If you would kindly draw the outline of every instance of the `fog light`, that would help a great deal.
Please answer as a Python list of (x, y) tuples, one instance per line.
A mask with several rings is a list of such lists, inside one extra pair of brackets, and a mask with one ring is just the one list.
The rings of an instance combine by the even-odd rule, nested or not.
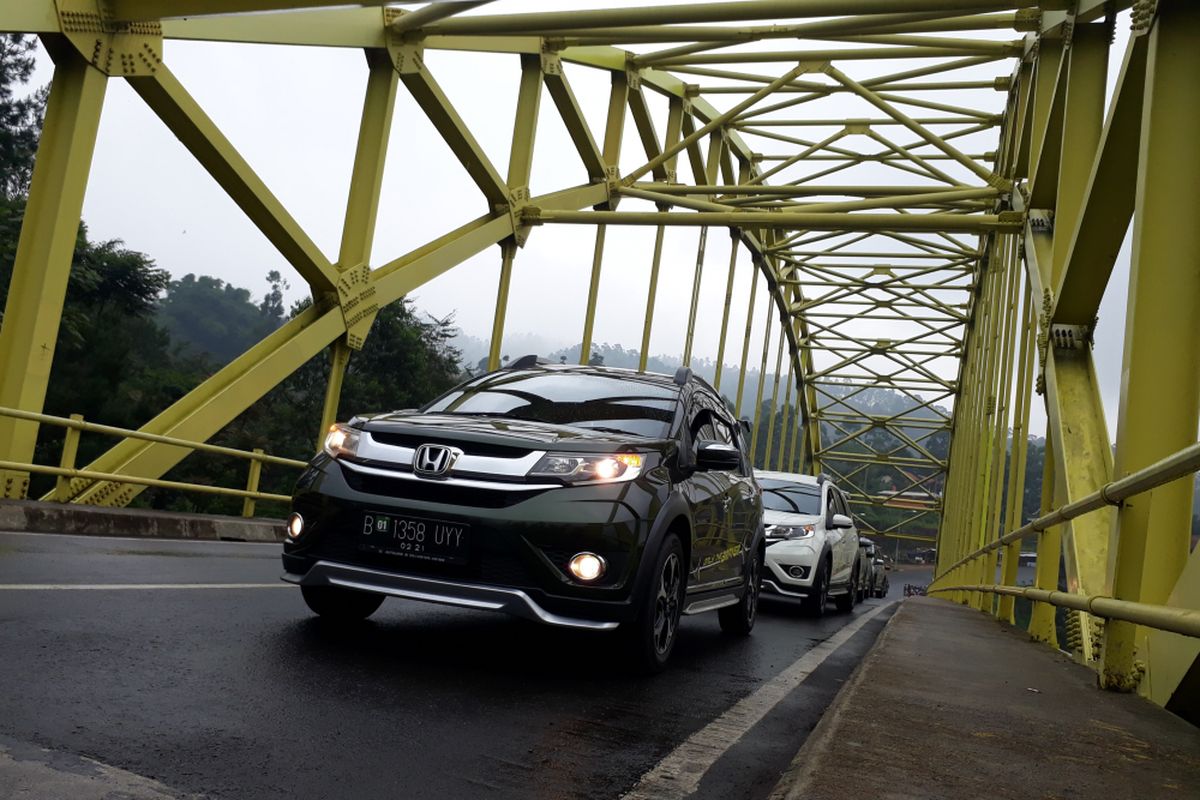
[(292, 513), (289, 517), (287, 523), (287, 534), (290, 539), (295, 539), (299, 537), (303, 531), (304, 521), (301, 515), (297, 513)]
[(790, 566), (787, 573), (793, 578), (799, 579), (803, 579), (806, 574), (805, 568), (798, 566)]
[(582, 581), (589, 582), (596, 580), (603, 576), (606, 570), (606, 562), (601, 556), (588, 552), (576, 554), (570, 561), (568, 567), (573, 576)]

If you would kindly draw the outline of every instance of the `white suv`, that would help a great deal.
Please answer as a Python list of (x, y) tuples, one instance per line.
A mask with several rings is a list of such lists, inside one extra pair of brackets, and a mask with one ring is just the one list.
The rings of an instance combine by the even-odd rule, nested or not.
[(838, 611), (847, 612), (856, 604), (860, 580), (859, 539), (845, 496), (827, 477), (755, 470), (755, 476), (762, 491), (765, 529), (767, 544), (762, 592), (780, 597), (800, 599), (808, 613), (818, 617), (824, 613), (828, 599), (834, 599)]

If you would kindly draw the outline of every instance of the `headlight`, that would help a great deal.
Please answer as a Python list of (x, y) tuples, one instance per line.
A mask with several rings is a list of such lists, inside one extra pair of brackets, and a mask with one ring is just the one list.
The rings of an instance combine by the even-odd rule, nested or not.
[(343, 424), (334, 424), (325, 438), (323, 448), (326, 453), (332, 457), (354, 457), (357, 453), (360, 437), (360, 432)]
[(569, 483), (608, 482), (619, 482), (632, 480), (640, 474), (643, 460), (639, 454), (582, 455), (559, 453), (551, 453), (542, 457), (528, 473), (528, 477), (553, 478)]
[(814, 535), (815, 529), (813, 525), (792, 526), (778, 525), (767, 525), (765, 529), (766, 538), (777, 539), (799, 539), (808, 538)]

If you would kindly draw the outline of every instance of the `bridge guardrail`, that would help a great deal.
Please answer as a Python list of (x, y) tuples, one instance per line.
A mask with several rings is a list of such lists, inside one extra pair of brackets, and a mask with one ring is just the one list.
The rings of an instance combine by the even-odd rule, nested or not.
[(1129, 601), (1098, 595), (1087, 595), (1029, 587), (989, 584), (935, 585), (966, 565), (1000, 548), (1031, 535), (1041, 536), (1050, 528), (1106, 506), (1119, 506), (1128, 498), (1141, 494), (1200, 470), (1200, 441), (1119, 480), (1106, 484), (1080, 500), (1064, 505), (997, 539), (960, 559), (937, 575), (928, 589), (929, 593), (972, 592), (1015, 596), (1088, 613), (1098, 617), (1121, 620), (1187, 636), (1200, 637), (1200, 611)]
[[(66, 429), (59, 467), (0, 460), (0, 469), (31, 472), (57, 477), (53, 498), (58, 502), (69, 502), (71, 498), (70, 479), (78, 479), (123, 483), (201, 493), (239, 497), (243, 499), (242, 517), (254, 516), (256, 501), (290, 502), (290, 496), (258, 491), (262, 465), (266, 463), (302, 469), (308, 465), (303, 461), (267, 454), (259, 448), (249, 451), (85, 421), (81, 415), (75, 414), (67, 418), (0, 406), (0, 416), (57, 426)], [(193, 450), (242, 459), (249, 461), (246, 487), (240, 489), (79, 469), (74, 465), (80, 434), (86, 431), (111, 436), (179, 446)]]

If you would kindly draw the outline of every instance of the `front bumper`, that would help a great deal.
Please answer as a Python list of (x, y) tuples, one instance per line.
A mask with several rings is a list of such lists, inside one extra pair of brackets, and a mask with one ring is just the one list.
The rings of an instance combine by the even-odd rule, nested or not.
[[(320, 455), (297, 483), (292, 506), (305, 519), (305, 530), (298, 540), (284, 543), (283, 562), (285, 576), (299, 576), (299, 583), (323, 563), (311, 580), (316, 581), (333, 565), (389, 578), (370, 591), (422, 599), (413, 595), (432, 594), (434, 601), (503, 611), (537, 621), (554, 623), (548, 617), (593, 622), (609, 628), (633, 618), (638, 571), (652, 524), (664, 502), (668, 487), (649, 478), (603, 486), (560, 487), (543, 491), (486, 490), (458, 482), (393, 481), (362, 474)], [(403, 558), (373, 544), (375, 539), (363, 530), (364, 514), (400, 515), (469, 526), (470, 552), (466, 562), (440, 563)], [(607, 560), (608, 572), (592, 585), (573, 580), (565, 566), (573, 554), (584, 551), (597, 553)]]
[(555, 626), (591, 630), (611, 630), (618, 626), (618, 622), (589, 620), (556, 614), (545, 609), (525, 592), (517, 589), (466, 584), (426, 577), (400, 574), (322, 561), (318, 561), (303, 575), (286, 572), (282, 575), (282, 580), (304, 586), (334, 586), (386, 595), (401, 598), (481, 610), (498, 611), (522, 618)]
[(764, 593), (785, 597), (804, 598), (809, 596), (812, 592), (818, 554), (808, 540), (783, 540), (767, 544), (765, 563), (767, 570), (762, 583)]

